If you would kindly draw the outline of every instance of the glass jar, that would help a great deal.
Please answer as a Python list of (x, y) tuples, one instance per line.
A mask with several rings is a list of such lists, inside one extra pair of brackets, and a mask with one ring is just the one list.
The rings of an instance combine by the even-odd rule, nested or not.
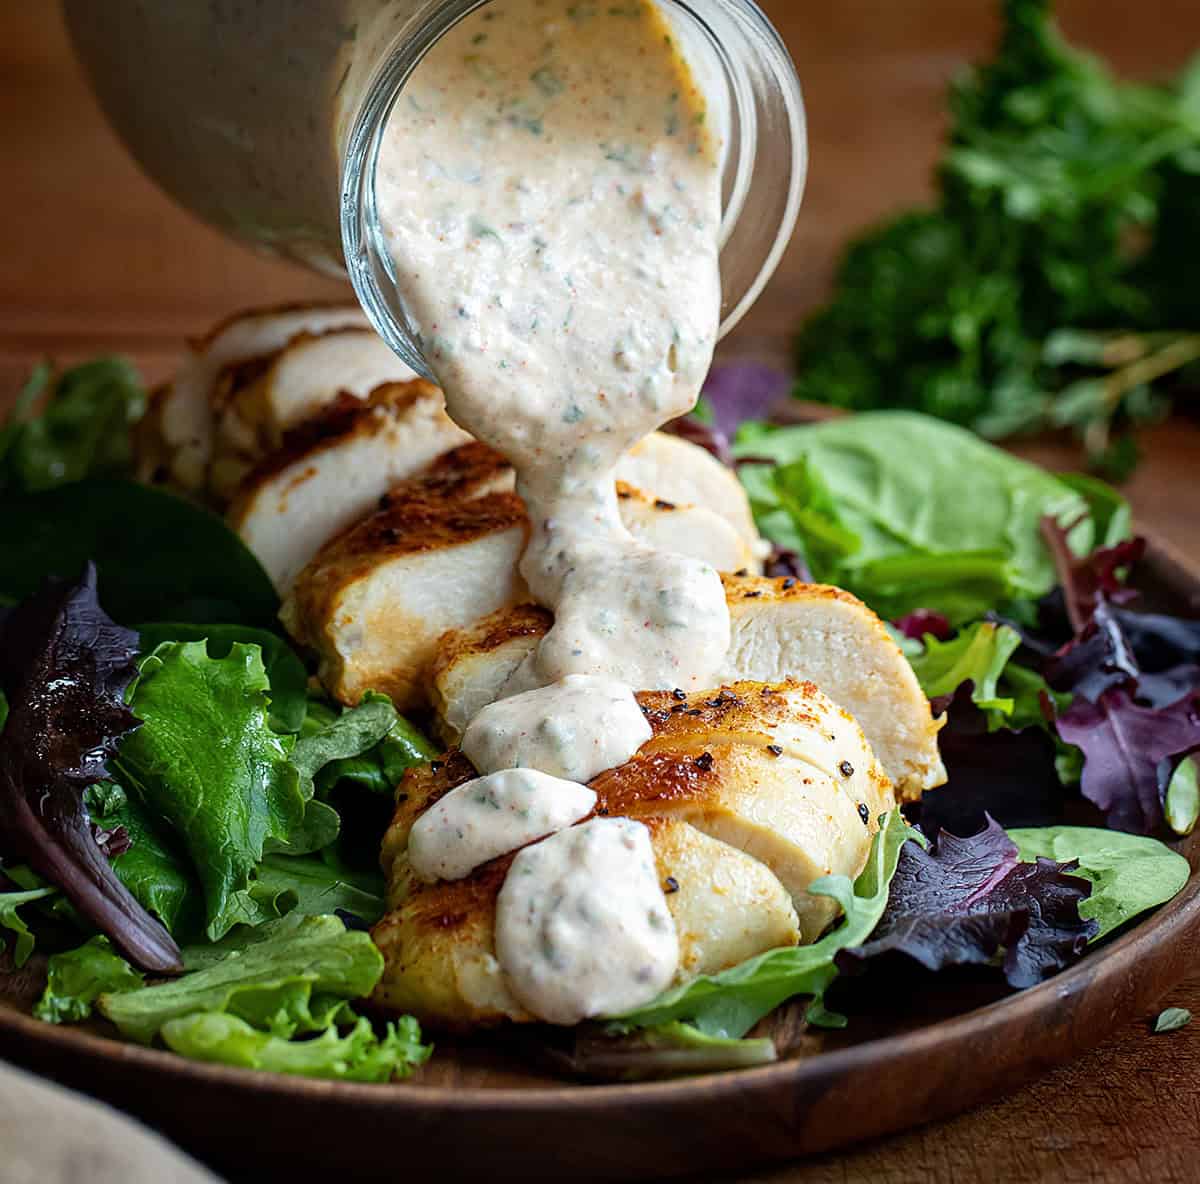
[[(160, 0), (64, 0), (68, 28), (106, 114), (144, 170), (177, 200), (223, 232), (323, 271), (348, 274), (367, 315), (395, 351), (421, 373), (429, 373), (408, 322), (376, 214), (374, 187), (376, 156), (389, 113), (424, 55), (454, 24), (490, 0), (212, 0), (204, 4)], [(757, 298), (782, 256), (799, 212), (807, 161), (803, 106), (794, 66), (778, 34), (753, 0), (656, 0), (673, 25), (716, 117), (723, 122), (722, 333), (728, 332)]]

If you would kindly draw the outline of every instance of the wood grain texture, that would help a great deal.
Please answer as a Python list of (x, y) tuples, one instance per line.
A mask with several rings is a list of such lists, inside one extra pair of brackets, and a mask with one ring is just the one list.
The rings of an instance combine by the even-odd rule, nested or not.
[[(7, 165), (0, 193), (0, 403), (11, 393), (32, 361), (46, 353), (68, 362), (106, 348), (130, 353), (154, 380), (168, 372), (184, 338), (239, 306), (337, 294), (340, 286), (254, 255), (189, 219), (139, 175), (100, 118), (67, 51), (54, 3), (0, 4), (0, 140)], [(984, 53), (995, 31), (994, 0), (763, 0), (799, 63), (809, 111), (812, 161), (808, 194), (794, 243), (772, 285), (723, 350), (781, 360), (798, 319), (824, 296), (841, 241), (873, 218), (926, 196), (944, 116), (943, 87), (965, 62)], [(1020, 1184), (1195, 1180), (1200, 1139), (1200, 1022), (1168, 1036), (1149, 1036), (1150, 1008), (1136, 1015), (1113, 1015), (1109, 1042), (1064, 1069), (972, 1114), (845, 1154), (819, 1158), (752, 1178), (763, 1184), (999, 1180)], [(1134, 76), (1153, 76), (1177, 68), (1200, 43), (1200, 9), (1194, 0), (1146, 0), (1132, 9), (1124, 0), (1060, 0), (1065, 27)], [(1140, 519), (1193, 557), (1200, 557), (1200, 510), (1196, 496), (1200, 427), (1178, 420), (1146, 433), (1148, 459), (1129, 489)], [(1063, 444), (1041, 442), (1021, 450), (1052, 467), (1072, 467), (1078, 457)], [(1199, 971), (1164, 1001), (1200, 1012)], [(402, 1147), (408, 1132), (381, 1126), (377, 1137)], [(280, 1103), (276, 1120), (291, 1121), (290, 1109)], [(982, 1060), (969, 1071), (985, 1075), (990, 1067)], [(681, 1125), (680, 1141), (694, 1137)]]

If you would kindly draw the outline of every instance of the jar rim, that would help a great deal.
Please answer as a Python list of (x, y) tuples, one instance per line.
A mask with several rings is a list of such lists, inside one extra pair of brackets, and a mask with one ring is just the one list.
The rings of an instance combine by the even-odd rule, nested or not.
[[(683, 17), (706, 36), (731, 90), (736, 149), (732, 175), (727, 177), (721, 236), (723, 293), (726, 283), (724, 260), (728, 246), (738, 264), (740, 292), (723, 303), (719, 337), (723, 338), (742, 320), (772, 278), (791, 240), (802, 203), (807, 173), (807, 142), (803, 95), (794, 64), (777, 30), (754, 0), (658, 0), (669, 14)], [(340, 214), (345, 266), (359, 302), (379, 334), (417, 374), (434, 379), (416, 344), (418, 336), (407, 315), (377, 211), (374, 180), (383, 134), (393, 109), (410, 77), (433, 46), (463, 19), (492, 0), (432, 0), (394, 37), (369, 81), (353, 120), (343, 155)], [(787, 138), (784, 186), (775, 185), (772, 196), (774, 233), (758, 234), (765, 214), (756, 208), (756, 186), (762, 188), (760, 140)], [(746, 214), (756, 216), (753, 272), (743, 269), (737, 227), (746, 227)], [(777, 165), (784, 155), (773, 142), (771, 157)], [(733, 54), (731, 42), (739, 47), (739, 57)]]

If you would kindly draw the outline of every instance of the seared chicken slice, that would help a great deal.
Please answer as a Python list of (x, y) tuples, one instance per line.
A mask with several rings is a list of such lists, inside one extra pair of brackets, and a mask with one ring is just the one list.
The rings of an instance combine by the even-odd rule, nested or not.
[(321, 680), (332, 695), (346, 703), (357, 703), (368, 689), (388, 694), (402, 711), (421, 703), (423, 678), (442, 632), (470, 623), (528, 595), (516, 566), (528, 539), (528, 521), (522, 500), (502, 487), (510, 481), (504, 463), (486, 447), (471, 443), (438, 462), (430, 474), (397, 485), (379, 503), (381, 508), (325, 545), (297, 580), (280, 614), (292, 637), (318, 652)]
[(881, 620), (857, 598), (842, 590), (826, 586), (791, 584), (785, 579), (726, 576), (726, 592), (734, 624), (730, 651), (721, 677), (773, 682), (792, 676), (811, 680), (856, 717), (902, 800), (915, 800), (926, 790), (945, 783), (946, 777), (936, 737), (944, 720), (935, 718), (911, 666)]
[(280, 446), (286, 433), (319, 414), (342, 392), (362, 399), (383, 384), (412, 381), (418, 377), (372, 329), (340, 328), (317, 334), (305, 332), (295, 337), (273, 359), (265, 374), (240, 396), (246, 418), (263, 426), (269, 434), (269, 446)]
[[(497, 453), (473, 443), (444, 456), (425, 475), (395, 486), (382, 509), (322, 548), (298, 579), (284, 610), (284, 622), (296, 638), (319, 652), (322, 679), (329, 692), (345, 702), (355, 702), (370, 688), (390, 694), (402, 709), (420, 704), (439, 637), (528, 596), (516, 566), (528, 535), (528, 522), (520, 499), (512, 492), (513, 472)], [(702, 507), (678, 506), (618, 485), (619, 504), (625, 524), (638, 539), (721, 566), (748, 558), (748, 546), (724, 520)], [(252, 549), (292, 547), (288, 533), (275, 526), (253, 539), (237, 524)]]
[(299, 573), (324, 543), (371, 511), (393, 484), (419, 471), (439, 455), (470, 438), (447, 417), (440, 390), (422, 380), (381, 386), (364, 400), (347, 395), (290, 435), (287, 444), (245, 478), (227, 516), (229, 523), (258, 558), (282, 595), (286, 593)]
[(748, 497), (735, 473), (699, 446), (672, 435), (656, 431), (636, 444), (619, 462), (616, 472), (618, 480), (672, 502), (702, 506), (719, 514), (732, 526), (757, 555), (763, 544), (753, 518)]
[[(732, 645), (719, 681), (753, 680), (771, 683), (794, 677), (812, 680), (859, 722), (902, 799), (912, 799), (946, 779), (936, 743), (939, 726), (907, 660), (876, 615), (849, 593), (831, 587), (748, 576), (725, 576), (732, 628)], [(483, 707), (504, 696), (506, 683), (550, 627), (552, 615), (531, 605), (500, 612), (443, 639), (430, 670), (429, 698), (438, 715), (439, 730), (448, 743), (456, 743), (467, 723)]]
[[(830, 872), (854, 876), (865, 863), (878, 816), (894, 805), (890, 785), (853, 721), (810, 684), (792, 682), (773, 688), (747, 682), (680, 701), (667, 692), (639, 696), (655, 734), (635, 758), (593, 780), (600, 814), (632, 817), (647, 825), (682, 949), (677, 983), (728, 968), (769, 949), (814, 939), (835, 913), (831, 900), (805, 892), (812, 880)], [(532, 1019), (514, 1000), (494, 952), (495, 903), (512, 855), (488, 863), (461, 882), (417, 882), (407, 864), (407, 839), (413, 823), (445, 793), (475, 776), (463, 755), (452, 751), (444, 760), (409, 771), (398, 790), (396, 814), (384, 842), (382, 859), (389, 886), (389, 912), (372, 933), (385, 958), (385, 972), (373, 998), (380, 1007), (413, 1013), (428, 1025), (458, 1027)]]
[(227, 366), (218, 377), (210, 397), (215, 430), (213, 457), (209, 477), (209, 493), (219, 504), (228, 500), (248, 473), (273, 452), (284, 446), (286, 433), (326, 415), (334, 404), (348, 395), (362, 400), (384, 384), (414, 381), (418, 376), (370, 329), (342, 328), (320, 333), (300, 333), (272, 356)]
[[(175, 377), (157, 403), (153, 420), (139, 437), (147, 446), (139, 457), (138, 475), (141, 480), (164, 482), (198, 496), (205, 493), (213, 451), (213, 423), (210, 399), (221, 372), (230, 366), (270, 357), (300, 333), (321, 333), (340, 327), (367, 327), (367, 319), (359, 307), (339, 304), (305, 304), (247, 311), (228, 318), (194, 343)], [(152, 441), (148, 435), (152, 427), (157, 431)]]

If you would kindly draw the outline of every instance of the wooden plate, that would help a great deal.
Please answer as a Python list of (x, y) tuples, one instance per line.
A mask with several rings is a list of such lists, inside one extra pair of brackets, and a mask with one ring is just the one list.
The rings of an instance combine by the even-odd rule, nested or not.
[[(1003, 996), (992, 983), (967, 975), (878, 983), (848, 996), (854, 1022), (844, 1033), (818, 1035), (804, 1028), (799, 1007), (784, 1009), (771, 1023), (788, 1056), (769, 1067), (663, 1083), (601, 1086), (563, 1083), (536, 1059), (534, 1043), (519, 1035), (492, 1042), (441, 1043), (432, 1064), (410, 1083), (381, 1086), (320, 1082), (200, 1064), (114, 1040), (98, 1025), (90, 1030), (44, 1025), (27, 1014), (41, 986), (35, 960), (21, 972), (0, 976), (0, 1055), (135, 1112), (217, 1168), (255, 1179), (378, 1180), (382, 1172), (422, 1180), (645, 1180), (696, 1173), (706, 1178), (835, 1147), (955, 1114), (1054, 1067), (1104, 1038), (1125, 1018), (1143, 1012), (1193, 968), (1200, 931), (1200, 839), (1181, 844), (1194, 873), (1178, 898), (1070, 970), (1027, 992)], [(1186, 612), (1200, 612), (1200, 577), (1162, 545), (1153, 545), (1141, 581), (1152, 604)]]

